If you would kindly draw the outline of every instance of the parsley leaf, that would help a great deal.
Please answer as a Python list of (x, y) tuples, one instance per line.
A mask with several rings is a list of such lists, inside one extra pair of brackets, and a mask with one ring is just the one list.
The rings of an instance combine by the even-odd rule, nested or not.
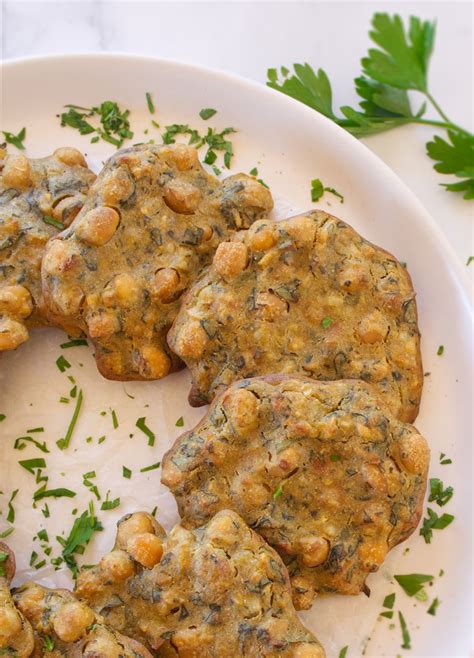
[(338, 197), (341, 203), (344, 203), (344, 198), (335, 188), (331, 187), (324, 186), (320, 179), (313, 179), (311, 182), (311, 201), (316, 202), (325, 194), (323, 193), (328, 192)]
[(429, 614), (433, 616), (437, 615), (436, 614), (437, 609), (440, 603), (439, 599), (436, 597), (432, 602), (427, 611), (427, 614)]
[[(118, 104), (113, 101), (108, 100), (103, 102), (98, 106), (90, 108), (85, 108), (75, 105), (70, 104), (65, 106), (69, 110), (61, 114), (61, 126), (68, 126), (78, 130), (81, 135), (90, 134), (94, 132), (98, 134), (91, 141), (96, 141), (100, 138), (105, 141), (114, 145), (118, 148), (121, 147), (125, 139), (132, 139), (133, 133), (130, 129), (129, 114), (130, 110), (121, 110)], [(99, 125), (95, 126), (86, 120), (92, 117), (99, 118)]]
[(436, 478), (430, 478), (429, 482), (430, 486), (430, 494), (428, 500), (430, 502), (436, 502), (439, 506), (443, 506), (447, 504), (452, 497), (454, 492), (453, 487), (449, 486), (444, 489), (443, 483), (440, 479)]
[(136, 422), (136, 427), (140, 429), (148, 438), (148, 444), (149, 446), (153, 446), (155, 441), (155, 435), (149, 427), (145, 424), (146, 418), (144, 417), (140, 417)]
[(411, 640), (407, 625), (403, 615), (399, 610), (398, 615), (402, 633), (402, 638), (403, 642), (400, 648), (407, 649), (411, 649)]
[(146, 92), (146, 96), (147, 106), (150, 113), (153, 114), (155, 113), (155, 108), (150, 92)]
[(7, 131), (2, 131), (6, 142), (13, 145), (20, 150), (24, 150), (25, 148), (23, 142), (26, 136), (26, 129), (24, 126), (17, 135)]
[(207, 120), (213, 116), (217, 113), (217, 110), (210, 108), (204, 108), (200, 110), (199, 115), (203, 120)]
[(427, 155), (438, 163), (433, 166), (437, 172), (444, 174), (452, 174), (457, 177), (465, 179), (457, 183), (442, 184), (448, 191), (459, 192), (463, 192), (463, 198), (467, 200), (474, 199), (474, 135), (460, 132), (449, 130), (448, 135), (450, 143), (443, 139), (437, 135), (427, 145)]
[(78, 567), (74, 555), (78, 553), (82, 555), (94, 532), (103, 530), (102, 525), (95, 516), (93, 504), (92, 501), (89, 505), (89, 509), (84, 512), (75, 520), (69, 535), (66, 540), (59, 536), (57, 539), (63, 547), (62, 551), (62, 555), (66, 564), (72, 572), (75, 579), (77, 575)]
[[(446, 115), (431, 94), (428, 87), (428, 68), (434, 45), (436, 23), (411, 16), (407, 27), (399, 16), (386, 13), (374, 13), (372, 20), (372, 28), (368, 34), (375, 45), (361, 61), (363, 75), (354, 78), (355, 90), (360, 99), (358, 108), (342, 105), (338, 114), (333, 108), (331, 83), (325, 71), (321, 69), (315, 70), (308, 64), (293, 64), (293, 74), (285, 67), (267, 69), (267, 85), (313, 108), (355, 136), (362, 137), (411, 123), (440, 127), (447, 130), (449, 142), (438, 136), (427, 144), (427, 155), (438, 162), (434, 167), (439, 173), (450, 173), (462, 179), (458, 182), (443, 184), (448, 191), (462, 193), (465, 199), (474, 199), (474, 135), (452, 122)], [(425, 100), (417, 110), (413, 110), (408, 95), (408, 90), (416, 90), (424, 96)], [(428, 103), (433, 107), (442, 120), (424, 118)], [(324, 186), (315, 184), (311, 194), (314, 202), (323, 195)], [(325, 189), (338, 194), (330, 188)]]
[(13, 501), (18, 493), (19, 489), (15, 489), (12, 493), (8, 502), (8, 508), (7, 521), (10, 523), (14, 523), (15, 517), (15, 511), (13, 505), (12, 506)]
[(280, 483), (275, 490), (273, 494), (273, 499), (276, 500), (282, 495), (283, 491), (283, 485), (284, 484)]
[(399, 584), (408, 596), (415, 596), (423, 587), (425, 583), (433, 581), (433, 576), (429, 575), (419, 574), (410, 574), (406, 575), (395, 575), (394, 578)]
[(431, 543), (433, 529), (443, 529), (452, 523), (455, 517), (452, 515), (444, 513), (440, 518), (431, 508), (427, 508), (427, 513), (428, 517), (423, 519), (423, 523), (419, 533), (424, 537), (426, 543)]
[(68, 447), (74, 431), (75, 425), (76, 425), (81, 408), (83, 399), (83, 394), (82, 389), (79, 392), (76, 402), (75, 408), (70, 422), (64, 438), (59, 439), (56, 443), (60, 450), (64, 450)]
[(396, 594), (395, 593), (391, 593), (385, 597), (382, 605), (386, 608), (391, 609), (393, 609), (396, 596)]

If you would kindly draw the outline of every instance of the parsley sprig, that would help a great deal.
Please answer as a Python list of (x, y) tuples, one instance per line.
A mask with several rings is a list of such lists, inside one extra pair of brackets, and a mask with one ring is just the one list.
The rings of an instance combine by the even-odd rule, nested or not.
[[(361, 61), (362, 75), (355, 79), (355, 89), (360, 99), (358, 109), (343, 105), (337, 114), (333, 108), (331, 83), (325, 71), (319, 68), (316, 73), (309, 64), (294, 64), (292, 73), (285, 67), (268, 69), (267, 85), (308, 105), (336, 123), (357, 137), (363, 137), (408, 124), (421, 124), (446, 129), (449, 142), (437, 135), (426, 145), (428, 156), (436, 161), (435, 170), (443, 174), (450, 174), (462, 179), (458, 182), (443, 184), (448, 191), (463, 193), (464, 199), (474, 199), (474, 135), (456, 124), (447, 116), (430, 92), (428, 82), (428, 68), (435, 41), (435, 23), (411, 16), (407, 30), (399, 16), (376, 12), (373, 17), (369, 36), (377, 47), (371, 48)], [(412, 90), (424, 96), (424, 102), (415, 110), (408, 94)], [(434, 108), (441, 120), (424, 118), (428, 103)]]

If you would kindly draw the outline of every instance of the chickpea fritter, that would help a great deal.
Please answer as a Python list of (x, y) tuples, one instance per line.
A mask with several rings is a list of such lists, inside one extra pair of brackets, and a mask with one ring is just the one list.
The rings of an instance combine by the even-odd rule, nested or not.
[(149, 380), (158, 379), (181, 367), (183, 363), (168, 349), (166, 334), (176, 316), (183, 293), (210, 262), (218, 244), (238, 230), (247, 228), (272, 208), (273, 203), (270, 192), (253, 178), (242, 174), (232, 176), (221, 182), (204, 171), (194, 148), (182, 145), (156, 146), (145, 144), (123, 150), (109, 159), (93, 187), (84, 207), (71, 226), (49, 244), (43, 263), (44, 296), (51, 316), (60, 325), (72, 325), (85, 332), (95, 344), (98, 369), (106, 378), (124, 380)]
[(304, 628), (293, 607), (287, 570), (276, 552), (271, 548), (232, 511), (221, 511), (202, 527), (195, 530), (188, 530), (178, 525), (167, 536), (151, 515), (140, 512), (125, 517), (119, 523), (116, 543), (113, 550), (94, 568), (81, 571), (76, 583), (76, 595), (104, 617), (111, 626), (142, 641), (160, 656), (188, 658), (234, 658), (243, 657), (324, 658), (324, 651), (315, 637)]
[(17, 658), (26, 658), (32, 654), (35, 646), (33, 631), (29, 623), (15, 605), (10, 592), (10, 584), (15, 572), (15, 559), (13, 553), (6, 544), (0, 542), (0, 655), (13, 656)]
[(398, 417), (405, 422), (412, 422), (418, 414), (423, 378), (415, 296), (410, 277), (405, 268), (389, 253), (365, 240), (344, 222), (318, 210), (279, 222), (260, 221), (218, 247), (211, 267), (189, 290), (168, 337), (169, 346), (190, 367), (193, 383), (189, 399), (192, 406), (199, 406), (211, 402), (215, 395), (238, 379), (274, 373), (299, 374), (318, 380), (361, 379), (372, 384)]
[(0, 351), (14, 349), (28, 339), (28, 328), (48, 323), (44, 312), (41, 288), (41, 262), (47, 241), (63, 227), (68, 226), (81, 208), (90, 187), (96, 176), (88, 169), (83, 155), (73, 147), (58, 148), (49, 158), (29, 159), (22, 154), (8, 156), (0, 147)]
[(152, 654), (137, 641), (123, 635), (104, 623), (103, 619), (84, 603), (77, 600), (72, 593), (66, 590), (52, 590), (33, 583), (28, 583), (14, 591), (13, 597), (16, 605), (34, 629), (35, 637), (35, 655), (50, 658), (59, 658), (65, 656), (72, 658), (152, 658)]
[(200, 527), (221, 509), (233, 509), (279, 553), (288, 568), (293, 589), (293, 600), (297, 609), (307, 609), (317, 593), (357, 594), (363, 589), (367, 575), (379, 568), (389, 550), (409, 536), (415, 529), (421, 516), (429, 461), (429, 449), (425, 440), (414, 427), (396, 420), (382, 402), (376, 390), (361, 381), (317, 382), (304, 377), (275, 375), (236, 382), (214, 401), (208, 413), (196, 428), (182, 435), (163, 459), (162, 481), (175, 495), (184, 527)]

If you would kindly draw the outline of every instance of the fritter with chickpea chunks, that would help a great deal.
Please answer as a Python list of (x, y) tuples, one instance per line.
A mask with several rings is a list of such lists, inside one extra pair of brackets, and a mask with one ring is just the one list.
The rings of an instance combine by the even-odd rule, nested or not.
[(32, 654), (35, 647), (35, 641), (33, 631), (30, 624), (16, 607), (13, 601), (10, 590), (10, 584), (15, 572), (15, 559), (13, 553), (6, 544), (0, 542), (0, 655), (13, 656), (17, 658), (26, 658)]
[(43, 283), (45, 300), (52, 317), (59, 323), (72, 324), (87, 334), (95, 344), (97, 365), (104, 378), (124, 380), (158, 380), (183, 365), (168, 348), (166, 334), (176, 315), (183, 293), (211, 260), (218, 244), (240, 229), (245, 229), (272, 208), (273, 202), (270, 192), (253, 178), (242, 174), (232, 176), (221, 182), (204, 171), (194, 148), (182, 145), (158, 146), (145, 144), (120, 151), (108, 160), (94, 185), (83, 209), (70, 227), (49, 244), (43, 263)]
[(377, 570), (389, 550), (409, 536), (417, 526), (421, 515), (429, 461), (429, 447), (414, 427), (396, 420), (383, 404), (375, 390), (361, 381), (318, 382), (304, 377), (275, 375), (236, 382), (215, 401), (197, 428), (182, 435), (163, 459), (162, 481), (174, 493), (184, 527), (199, 527), (221, 509), (233, 509), (279, 553), (288, 567), (293, 590), (293, 600), (297, 609), (307, 609), (317, 593), (357, 594), (363, 589), (367, 575)]
[(423, 378), (415, 296), (410, 277), (406, 270), (392, 255), (364, 239), (344, 222), (318, 210), (279, 222), (258, 221), (247, 232), (238, 234), (218, 247), (211, 267), (189, 291), (168, 337), (170, 348), (182, 358), (191, 370), (193, 383), (189, 402), (195, 407), (210, 402), (216, 394), (238, 379), (274, 373), (298, 373), (318, 380), (359, 379), (372, 383), (401, 421), (412, 422), (418, 414)]
[(276, 657), (291, 658), (324, 658), (325, 654), (317, 639), (303, 626), (293, 607), (287, 570), (276, 553), (232, 511), (221, 511), (204, 526), (195, 530), (188, 530), (178, 525), (167, 536), (151, 515), (139, 512), (125, 517), (119, 524), (115, 547), (96, 567), (81, 571), (77, 580), (76, 595), (105, 617), (111, 626), (142, 641), (163, 657), (202, 658)]
[(0, 351), (14, 349), (28, 339), (28, 328), (48, 323), (44, 312), (41, 288), (41, 264), (46, 242), (63, 228), (69, 225), (82, 206), (90, 186), (96, 175), (88, 169), (83, 155), (74, 148), (64, 147), (56, 150), (51, 156), (39, 159), (29, 159), (22, 154), (9, 155), (0, 147)]
[[(52, 590), (33, 583), (28, 583), (14, 591), (13, 597), (16, 605), (34, 629), (35, 641), (35, 650), (33, 655), (54, 658), (65, 656), (71, 658), (152, 658), (152, 654), (136, 640), (126, 637), (106, 624), (100, 616), (84, 603), (77, 600), (71, 592), (62, 589)], [(31, 655), (25, 652), (25, 656)]]

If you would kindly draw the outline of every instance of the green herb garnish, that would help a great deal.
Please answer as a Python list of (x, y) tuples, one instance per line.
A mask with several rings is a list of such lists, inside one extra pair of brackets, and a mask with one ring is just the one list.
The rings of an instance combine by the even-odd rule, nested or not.
[(423, 519), (422, 529), (420, 529), (420, 533), (424, 538), (426, 543), (431, 543), (433, 529), (443, 529), (452, 523), (455, 517), (452, 515), (444, 513), (440, 518), (431, 508), (427, 508), (428, 517)]
[(345, 646), (340, 650), (338, 658), (346, 658), (348, 650), (348, 646)]
[(132, 473), (132, 471), (128, 468), (124, 466), (123, 467), (123, 477), (129, 479), (131, 479)]
[(469, 256), (466, 263), (466, 266), (469, 266), (473, 261), (474, 263), (474, 256)]
[(452, 464), (452, 460), (449, 458), (447, 458), (445, 453), (440, 453), (440, 455), (439, 460), (441, 465), (445, 465)]
[(399, 619), (402, 633), (403, 644), (400, 646), (404, 649), (411, 649), (411, 640), (407, 625), (403, 615), (399, 610), (398, 615)]
[(87, 511), (83, 512), (74, 522), (72, 529), (67, 539), (61, 537), (57, 537), (58, 542), (63, 546), (62, 555), (66, 564), (72, 572), (76, 579), (78, 568), (74, 554), (82, 554), (90, 540), (94, 532), (103, 530), (102, 524), (96, 519), (94, 511), (93, 503), (91, 502)]
[(6, 538), (14, 532), (14, 528), (12, 527), (9, 528), (1, 532), (0, 533), (0, 538), (2, 539)]
[(26, 446), (28, 442), (33, 444), (44, 453), (49, 453), (49, 450), (46, 445), (46, 441), (41, 443), (33, 438), (28, 436), (19, 437), (15, 440), (14, 445), (14, 449), (23, 450)]
[(46, 468), (46, 463), (44, 458), (34, 458), (27, 460), (19, 461), (18, 463), (29, 472), (34, 475), (34, 468)]
[(256, 177), (258, 175), (258, 171), (257, 167), (253, 167), (250, 171), (249, 174)]
[(427, 611), (427, 613), (435, 617), (437, 609), (440, 603), (439, 599), (436, 597), (432, 602)]
[(280, 483), (275, 490), (273, 494), (273, 499), (276, 500), (282, 495), (283, 491), (283, 485), (284, 484)]
[(115, 410), (112, 410), (111, 408), (111, 414), (113, 426), (114, 429), (116, 429), (120, 426), (119, 425), (117, 417)]
[(199, 115), (203, 120), (207, 120), (213, 116), (217, 113), (217, 110), (210, 108), (204, 108), (200, 110)]
[(120, 497), (117, 498), (113, 500), (109, 500), (109, 494), (110, 492), (108, 491), (106, 496), (106, 500), (102, 503), (101, 508), (102, 511), (106, 511), (111, 510), (117, 508), (120, 504)]
[(154, 470), (160, 467), (161, 462), (159, 461), (149, 466), (140, 469), (141, 474), (142, 473)]
[(394, 578), (399, 584), (408, 596), (415, 596), (423, 588), (425, 583), (433, 581), (433, 576), (429, 575), (419, 574), (410, 574), (406, 575), (395, 575)]
[(37, 536), (40, 541), (49, 542), (49, 538), (46, 529), (40, 529), (42, 530), (38, 531)]
[(430, 486), (430, 494), (428, 500), (430, 502), (436, 502), (439, 506), (443, 506), (447, 504), (452, 497), (454, 492), (452, 486), (448, 486), (445, 490), (443, 483), (440, 479), (436, 478), (430, 478), (429, 482)]
[(27, 429), (27, 433), (39, 433), (44, 432), (44, 427), (39, 427), (35, 428)]
[(72, 339), (67, 342), (61, 344), (60, 346), (62, 349), (66, 349), (78, 346), (87, 346), (88, 344), (87, 340), (85, 339), (80, 338), (78, 339)]
[(7, 521), (10, 523), (14, 523), (15, 517), (15, 511), (12, 503), (16, 496), (17, 496), (19, 489), (15, 489), (12, 493), (10, 498), (8, 502), (8, 508)]
[(4, 421), (6, 419), (6, 415), (4, 414), (0, 414), (0, 422)]
[(313, 179), (311, 182), (311, 201), (316, 202), (321, 198), (325, 192), (331, 193), (339, 198), (341, 203), (343, 204), (344, 198), (335, 188), (331, 187), (324, 186), (320, 179)]
[(391, 593), (385, 597), (382, 605), (386, 608), (391, 609), (393, 609), (396, 596), (396, 594), (395, 593)]
[(47, 497), (52, 497), (56, 498), (65, 497), (71, 498), (76, 496), (76, 493), (66, 488), (59, 488), (48, 490), (46, 489), (46, 485), (42, 485), (33, 495), (34, 502), (43, 499)]
[(148, 444), (149, 446), (153, 446), (155, 442), (155, 434), (148, 427), (145, 422), (146, 418), (142, 417), (138, 419), (136, 423), (136, 427), (140, 429), (148, 438)]
[(63, 223), (57, 220), (50, 216), (46, 215), (45, 215), (41, 217), (43, 218), (42, 219), (45, 224), (51, 225), (59, 229), (59, 230), (63, 230), (65, 227)]
[(43, 640), (44, 646), (47, 651), (53, 651), (55, 646), (55, 642), (53, 638), (48, 635), (43, 635)]
[(182, 415), (176, 422), (175, 425), (177, 427), (183, 427), (184, 425), (184, 419)]
[(155, 108), (150, 92), (146, 92), (146, 100), (148, 109), (151, 114), (154, 114), (155, 112)]
[(66, 360), (64, 356), (61, 355), (56, 361), (56, 364), (60, 372), (64, 373), (67, 369), (71, 367), (71, 364)]
[[(121, 110), (117, 103), (111, 100), (102, 102), (100, 106), (89, 108), (85, 108), (75, 105), (70, 104), (65, 106), (69, 111), (61, 114), (61, 125), (71, 127), (77, 129), (81, 135), (85, 135), (95, 132), (98, 134), (92, 139), (95, 141), (99, 138), (120, 148), (124, 141), (133, 137), (133, 133), (130, 129), (129, 116), (130, 110)], [(87, 119), (94, 117), (99, 118), (99, 125), (93, 126)]]
[(437, 353), (438, 356), (441, 356), (444, 352), (444, 345), (440, 345), (438, 348)]
[(26, 129), (24, 126), (17, 135), (7, 131), (2, 131), (6, 142), (14, 146), (20, 150), (24, 150), (25, 148), (23, 142), (26, 136)]
[(321, 322), (321, 326), (325, 329), (326, 329), (331, 325), (332, 321), (333, 320), (329, 317), (325, 317)]
[(82, 388), (78, 395), (74, 411), (66, 433), (65, 437), (58, 440), (56, 443), (60, 450), (64, 450), (68, 447), (74, 431), (75, 426), (81, 409), (83, 398)]
[[(438, 163), (433, 166), (439, 173), (452, 174), (463, 180), (457, 183), (444, 185), (451, 192), (462, 193), (465, 199), (474, 199), (474, 169), (473, 165), (474, 135), (454, 123), (448, 118), (430, 92), (428, 85), (428, 66), (434, 45), (435, 33), (435, 23), (410, 16), (408, 29), (404, 25), (400, 16), (383, 13), (375, 13), (372, 19), (372, 29), (368, 35), (375, 45), (361, 61), (362, 75), (355, 79), (355, 90), (360, 98), (359, 107), (342, 106), (337, 114), (333, 109), (331, 84), (325, 71), (320, 69), (315, 72), (309, 64), (294, 64), (292, 75), (287, 67), (269, 69), (267, 85), (308, 105), (357, 137), (362, 137), (409, 124), (422, 124), (446, 129), (449, 142), (437, 136), (426, 145), (428, 156)], [(417, 91), (427, 100), (417, 109), (413, 111), (408, 91)], [(440, 120), (424, 119), (428, 101), (439, 115)]]

